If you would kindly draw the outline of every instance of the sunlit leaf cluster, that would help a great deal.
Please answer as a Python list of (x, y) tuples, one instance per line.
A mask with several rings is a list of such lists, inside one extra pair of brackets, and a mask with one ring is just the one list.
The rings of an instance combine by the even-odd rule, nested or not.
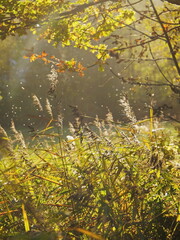
[(78, 73), (79, 76), (84, 76), (84, 70), (86, 69), (81, 63), (74, 60), (74, 58), (68, 61), (69, 60), (61, 60), (57, 58), (54, 56), (48, 56), (48, 54), (44, 51), (40, 54), (30, 54), (30, 56), (24, 56), (25, 59), (29, 59), (30, 62), (34, 62), (34, 61), (39, 59), (43, 61), (46, 64), (50, 64), (50, 65), (55, 67), (57, 72), (62, 73), (63, 73), (66, 71), (70, 72), (74, 72)]

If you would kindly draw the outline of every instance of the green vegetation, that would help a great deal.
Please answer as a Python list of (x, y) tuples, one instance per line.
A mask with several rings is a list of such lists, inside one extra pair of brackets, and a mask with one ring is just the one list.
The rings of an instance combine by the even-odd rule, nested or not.
[[(106, 240), (180, 240), (179, 142), (179, 128), (180, 70), (179, 61), (180, 57), (179, 36), (179, 1), (132, 0), (76, 0), (72, 1), (58, 0), (0, 0), (0, 56), (0, 117), (0, 237), (4, 240), (47, 240), (86, 240), (91, 239)], [(16, 128), (15, 123), (21, 130), (23, 126), (28, 128), (31, 137), (27, 138)], [(69, 122), (69, 134), (65, 131)], [(171, 127), (170, 119), (176, 125)], [(169, 122), (164, 126), (163, 121)], [(80, 113), (79, 108), (85, 113)]]
[[(11, 128), (14, 133), (12, 139), (16, 145), (13, 151), (9, 151), (10, 156), (2, 158), (0, 162), (0, 172), (1, 186), (0, 190), (1, 218), (0, 228), (1, 236), (17, 236), (11, 239), (114, 239), (179, 239), (179, 208), (179, 173), (177, 132), (170, 131), (157, 125), (158, 123), (151, 119), (146, 119), (146, 121), (133, 123), (134, 118), (132, 111), (128, 112), (128, 103), (123, 102), (124, 108), (131, 123), (125, 126), (113, 122), (113, 117), (109, 111), (105, 122), (96, 118), (93, 123), (95, 131), (88, 125), (83, 123), (77, 109), (72, 109), (76, 120), (70, 126), (71, 136), (67, 136), (67, 140), (62, 138), (63, 129), (61, 119), (54, 125), (52, 120), (48, 123), (46, 128), (33, 134), (33, 139), (36, 139), (36, 144), (30, 147), (25, 144), (22, 134), (16, 130), (13, 122)], [(2, 137), (5, 133), (1, 129), (1, 141), (5, 141), (10, 150), (10, 138)], [(59, 134), (53, 132), (58, 128)]]
[[(68, 105), (78, 105), (87, 114), (91, 113), (93, 117), (97, 116), (104, 117), (107, 107), (112, 111), (115, 119), (119, 119), (119, 114), (115, 107), (121, 93), (126, 91), (133, 106), (136, 105), (136, 113), (139, 120), (147, 114), (147, 106), (153, 104), (149, 102), (149, 95), (154, 96), (153, 107), (157, 108), (167, 104), (165, 119), (172, 117), (179, 121), (179, 96), (180, 92), (179, 81), (180, 68), (179, 63), (179, 6), (178, 1), (128, 0), (115, 1), (107, 0), (88, 1), (84, 0), (69, 1), (49, 0), (38, 0), (34, 1), (26, 0), (0, 0), (0, 55), (0, 105), (1, 125), (7, 128), (12, 117), (20, 127), (24, 124), (29, 125), (35, 121), (28, 116), (35, 115), (32, 109), (30, 98), (35, 93), (44, 103), (47, 96), (47, 90), (51, 94), (53, 90), (56, 95), (56, 102), (60, 102), (65, 116), (69, 120)], [(58, 73), (56, 87), (47, 81), (47, 76), (53, 67)], [(28, 123), (26, 118), (30, 119)]]

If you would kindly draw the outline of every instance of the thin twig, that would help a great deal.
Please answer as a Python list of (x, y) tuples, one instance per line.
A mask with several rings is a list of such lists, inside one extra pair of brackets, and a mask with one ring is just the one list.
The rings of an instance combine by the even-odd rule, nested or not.
[(174, 61), (174, 63), (176, 67), (177, 71), (179, 74), (180, 76), (180, 68), (178, 64), (178, 62), (175, 55), (172, 45), (166, 30), (157, 11), (155, 6), (152, 0), (150, 0), (151, 4), (157, 19), (158, 19), (159, 24), (160, 24), (163, 31), (165, 37), (167, 41), (168, 46), (171, 54)]
[(130, 3), (129, 0), (127, 0), (127, 1), (134, 11), (140, 15), (141, 16), (145, 18), (150, 19), (150, 20), (155, 22), (158, 23), (158, 21), (142, 13), (143, 12), (138, 10), (133, 6), (134, 5)]
[(159, 71), (166, 81), (171, 85), (173, 85), (165, 75), (161, 69), (159, 65), (156, 60), (155, 60), (154, 55), (151, 48), (150, 43), (149, 45), (149, 50), (152, 57), (155, 61), (155, 62), (156, 65)]
[(125, 78), (120, 76), (111, 69), (113, 68), (110, 68), (110, 72), (116, 77), (121, 80), (125, 83), (133, 85), (142, 86), (169, 86), (169, 87), (173, 84), (161, 83), (156, 82), (158, 83), (151, 83), (147, 82), (149, 83), (136, 82), (132, 82), (130, 78), (126, 79)]

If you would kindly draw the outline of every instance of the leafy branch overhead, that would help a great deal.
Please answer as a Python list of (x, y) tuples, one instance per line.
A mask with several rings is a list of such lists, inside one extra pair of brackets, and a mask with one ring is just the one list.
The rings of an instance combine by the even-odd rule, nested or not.
[[(179, 77), (180, 73), (179, 58), (180, 57), (179, 50), (180, 46), (178, 41), (180, 25), (179, 18), (179, 1), (172, 0), (164, 1), (160, 1), (161, 5), (157, 5), (157, 1), (151, 0), (146, 1), (142, 0), (133, 1), (129, 0), (115, 1), (117, 0), (98, 0), (94, 1), (78, 0), (74, 1), (56, 0), (19, 1), (13, 0), (0, 0), (0, 38), (3, 39), (10, 35), (21, 35), (26, 34), (29, 30), (38, 35), (40, 39), (44, 39), (56, 46), (60, 44), (65, 47), (70, 46), (88, 51), (92, 53), (96, 56), (97, 60), (95, 64), (91, 63), (88, 67), (98, 65), (102, 71), (104, 66), (109, 66), (110, 70), (112, 59), (118, 64), (125, 62), (128, 56), (129, 65), (134, 62), (149, 61), (153, 61), (158, 71), (162, 78), (162, 82), (167, 84), (173, 89), (179, 90)], [(156, 59), (162, 59), (164, 63), (169, 63), (167, 71), (162, 67), (161, 60)], [(64, 66), (61, 66), (62, 70), (69, 67), (63, 61)], [(32, 55), (30, 59), (37, 58), (37, 55)], [(171, 77), (166, 73), (172, 72)]]
[[(85, 25), (89, 28), (89, 24), (94, 21), (94, 27), (97, 27), (101, 25), (102, 30), (107, 23), (105, 18), (107, 13), (116, 16), (118, 20), (118, 12), (121, 7), (121, 3), (114, 1), (103, 0), (95, 1), (89, 1), (89, 3), (85, 3), (88, 1), (75, 1), (71, 2), (54, 0), (39, 0), (31, 2), (30, 1), (2, 0), (0, 4), (0, 10), (1, 28), (0, 33), (1, 39), (5, 39), (9, 35), (13, 35), (17, 33), (20, 35), (25, 34), (28, 29), (35, 31), (36, 29), (44, 27), (44, 32), (45, 30), (47, 38), (49, 36), (50, 40), (53, 40), (57, 42), (61, 40), (67, 41), (70, 35), (74, 34), (70, 30), (76, 26)], [(47, 30), (51, 30), (49, 33), (53, 33), (53, 30), (58, 31), (57, 27), (60, 27), (60, 31), (56, 33), (62, 36), (58, 38), (54, 35), (50, 37)], [(113, 30), (113, 24), (109, 24), (105, 30)], [(120, 12), (125, 12), (121, 8)], [(128, 14), (126, 17), (127, 18), (131, 17)], [(90, 29), (94, 31), (96, 29)]]
[(40, 59), (46, 64), (50, 64), (54, 66), (55, 66), (57, 72), (62, 73), (66, 71), (66, 70), (70, 72), (74, 72), (78, 73), (79, 76), (84, 76), (84, 70), (86, 69), (81, 63), (74, 60), (74, 58), (70, 60), (69, 61), (65, 60), (64, 61), (59, 59), (54, 56), (50, 56), (44, 51), (40, 54), (32, 54), (29, 56), (24, 56), (25, 59), (29, 59), (31, 63), (32, 62), (36, 60)]

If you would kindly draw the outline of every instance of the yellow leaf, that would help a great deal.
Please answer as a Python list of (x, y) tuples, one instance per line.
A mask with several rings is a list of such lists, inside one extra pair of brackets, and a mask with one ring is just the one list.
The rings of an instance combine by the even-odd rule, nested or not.
[(32, 62), (36, 60), (37, 58), (38, 57), (34, 54), (33, 53), (30, 57), (30, 62)]

